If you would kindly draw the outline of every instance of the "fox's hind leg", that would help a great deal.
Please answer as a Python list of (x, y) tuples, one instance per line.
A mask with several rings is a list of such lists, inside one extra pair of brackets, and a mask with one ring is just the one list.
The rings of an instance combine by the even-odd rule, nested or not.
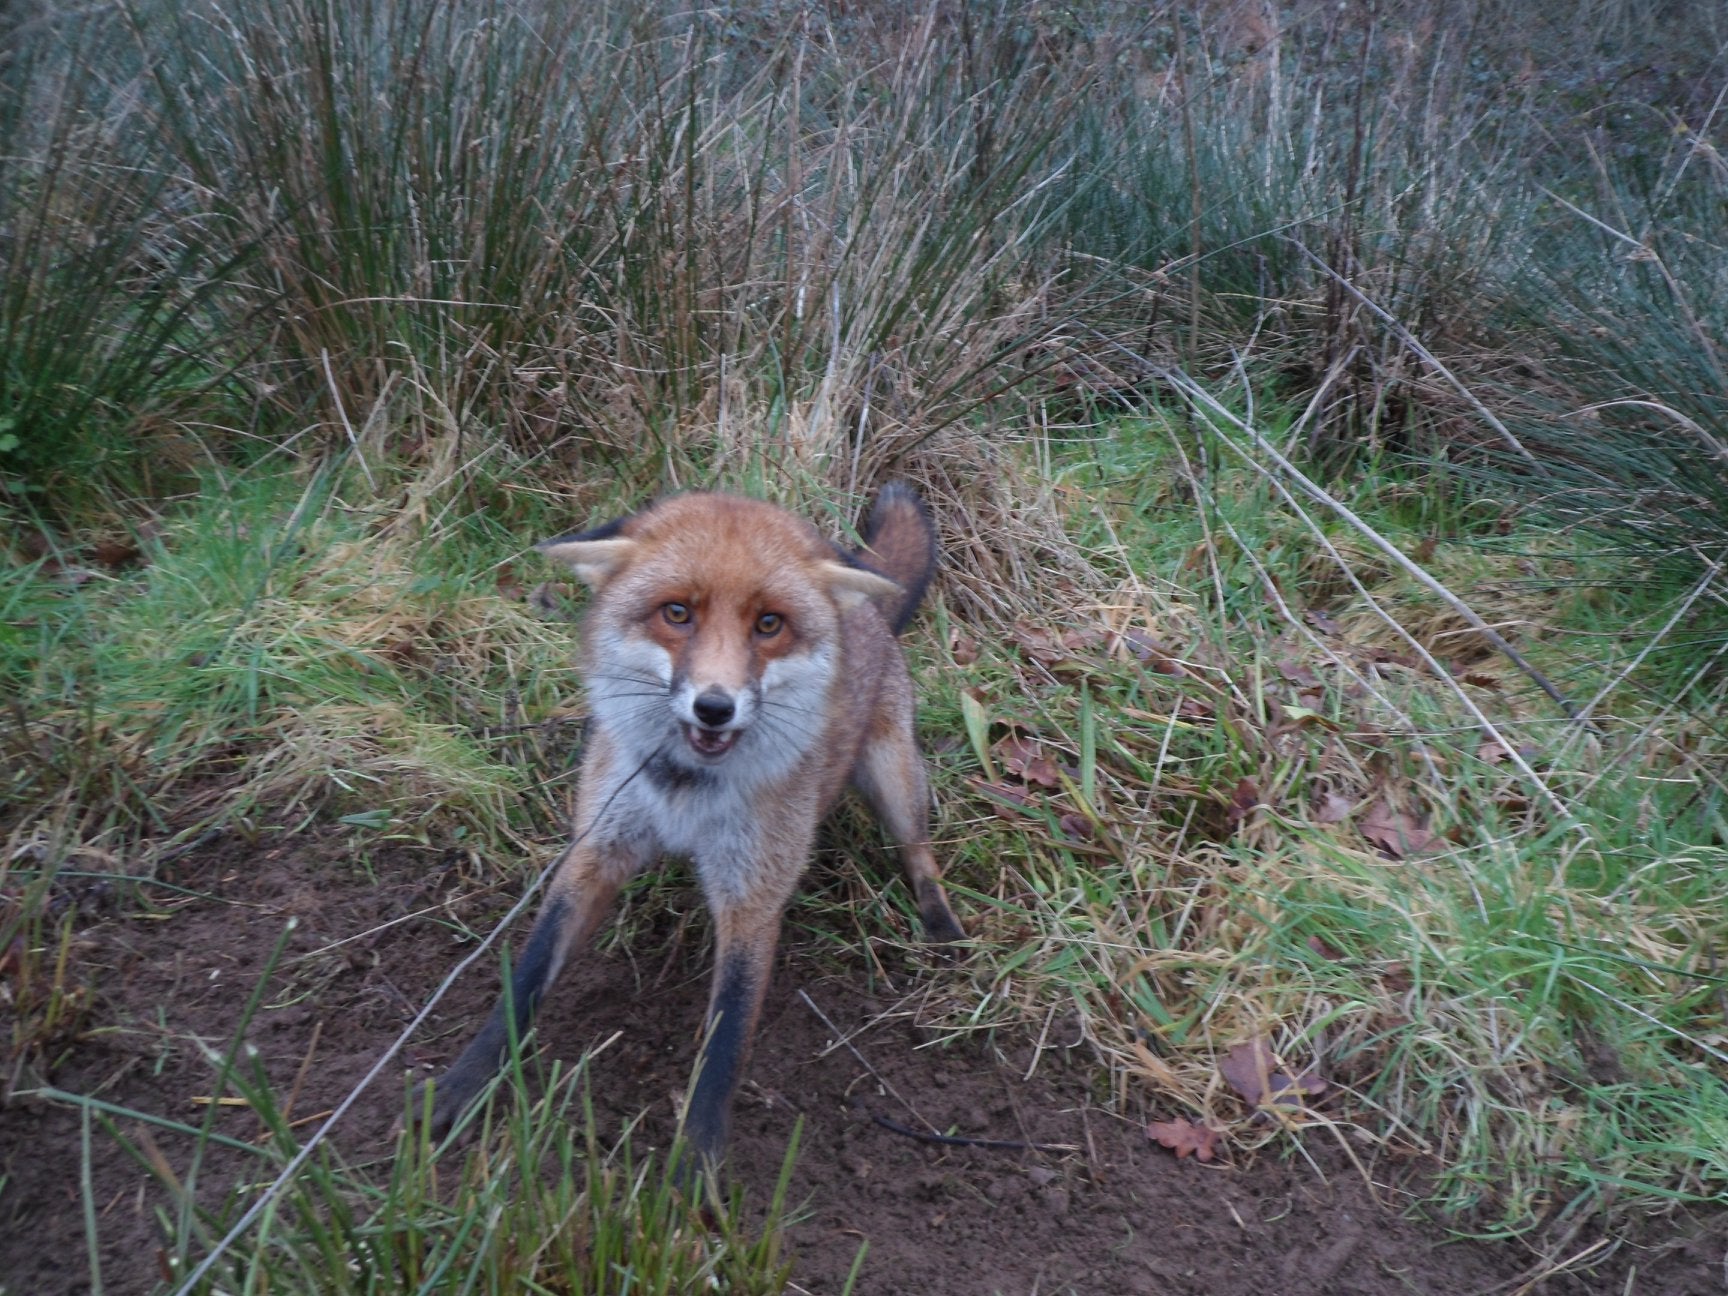
[(909, 716), (887, 718), (873, 730), (853, 772), (853, 782), (872, 809), (890, 840), (898, 847), (913, 889), (927, 940), (935, 942), (963, 941), (967, 935), (953, 912), (941, 882), (941, 873), (929, 841), (929, 788), (924, 764), (915, 742)]

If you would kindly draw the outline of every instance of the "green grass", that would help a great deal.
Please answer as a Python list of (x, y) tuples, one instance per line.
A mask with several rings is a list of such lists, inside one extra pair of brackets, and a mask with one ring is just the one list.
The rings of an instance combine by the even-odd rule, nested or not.
[[(1024, 643), (997, 643), (957, 681), (982, 689), (993, 738), (1012, 723), (1074, 771), (1016, 837), (970, 815), (965, 855), (996, 900), (998, 930), (1029, 924), (1039, 937), (991, 972), (987, 997), (955, 1009), (953, 1026), (1023, 1023), (1032, 1005), (1082, 1003), (1103, 1050), (1182, 1112), (1256, 1139), (1235, 1096), (1216, 1086), (1216, 1058), (1254, 1036), (1345, 1088), (1362, 1124), (1391, 1145), (1433, 1151), (1445, 1167), (1436, 1194), (1459, 1226), (1490, 1235), (1522, 1231), (1554, 1211), (1720, 1197), (1725, 1163), (1712, 1141), (1728, 1110), (1721, 1080), (1723, 889), (1715, 868), (1722, 789), (1677, 747), (1712, 740), (1708, 717), (1681, 734), (1650, 731), (1650, 694), (1624, 683), (1595, 712), (1601, 732), (1583, 739), (1531, 685), (1478, 647), (1459, 661), (1456, 619), (1438, 615), (1428, 591), (1364, 558), (1360, 540), (1331, 520), (1320, 525), (1368, 590), (1462, 678), (1449, 685), (1429, 675), (1326, 567), (1307, 528), (1268, 501), (1264, 479), (1226, 461), (1205, 478), (1187, 477), (1176, 433), (1129, 423), (1052, 467), (1071, 498), (1078, 540), (1115, 556), (1121, 585), (1058, 622), (1093, 642), (1047, 673)], [(1633, 627), (1673, 600), (1658, 589), (1620, 595), (1619, 636), (1606, 638), (1597, 588), (1564, 584), (1576, 564), (1604, 560), (1540, 530), (1482, 537), (1441, 499), (1419, 510), (1371, 475), (1344, 501), (1443, 575), (1578, 695), (1616, 677), (1648, 633)], [(1469, 689), (1507, 741), (1526, 749), (1551, 798), (1517, 774), (1461, 708), (1452, 688)], [(1107, 656), (1108, 628), (1150, 635), (1183, 672), (1173, 676)], [(1389, 851), (1362, 829), (1378, 802), (1403, 815), (1396, 823), (1435, 834), (1428, 851)], [(1062, 846), (1057, 821), (1076, 810), (1104, 826), (1084, 855)], [(1233, 824), (1227, 802), (1245, 779), (1261, 804)], [(1314, 637), (1306, 613), (1319, 611), (1335, 629)], [(1325, 797), (1342, 798), (1343, 817), (1325, 814)], [(958, 725), (953, 710), (926, 723)]]
[[(741, 1192), (715, 1204), (691, 1198), (667, 1168), (677, 1151), (637, 1156), (628, 1130), (611, 1146), (599, 1141), (585, 1089), (586, 1058), (530, 1090), (519, 1067), (501, 1084), (496, 1120), (489, 1104), (475, 1120), (482, 1125), (469, 1148), (458, 1154), (411, 1133), (400, 1137), (396, 1154), (380, 1162), (348, 1163), (323, 1146), (295, 1170), (302, 1143), (268, 1080), (234, 1052), (216, 1059), (216, 1090), (241, 1100), (268, 1136), (256, 1144), (215, 1135), (209, 1118), (198, 1128), (78, 1095), (50, 1094), (81, 1107), (86, 1119), (153, 1175), (170, 1208), (162, 1220), (173, 1245), (162, 1260), (179, 1291), (285, 1290), (509, 1293), (541, 1291), (681, 1293), (715, 1286), (742, 1293), (780, 1293), (791, 1269), (781, 1244), (788, 1182), (798, 1147), (795, 1136), (763, 1212), (746, 1212)], [(267, 1212), (205, 1272), (199, 1266), (254, 1198), (246, 1191), (198, 1192), (200, 1169), (207, 1153), (217, 1146), (250, 1155), (249, 1179), (285, 1185)], [(191, 1150), (178, 1172), (159, 1148), (158, 1138)]]
[[(404, 799), (434, 798), (452, 815), (500, 825), (522, 821), (523, 780), (510, 757), (530, 737), (521, 717), (551, 718), (571, 688), (568, 635), (500, 586), (523, 543), (499, 529), (509, 510), (418, 526), (402, 514), (352, 504), (325, 474), (306, 480), (267, 468), (206, 478), (205, 505), (170, 518), (133, 571), (79, 573), (80, 584), (44, 568), (13, 571), (5, 586), (15, 613), (0, 670), (20, 689), (10, 793), (22, 803), (60, 798), (86, 812), (119, 816), (157, 832), (200, 829), (182, 813), (187, 783), (200, 784), (220, 800), (236, 788), (273, 805), (388, 810)], [(534, 512), (546, 534), (558, 529), (543, 506)], [(453, 669), (464, 660), (487, 662), (476, 675)], [(350, 485), (371, 489), (379, 485), (355, 472)], [(393, 504), (420, 485), (403, 481)]]

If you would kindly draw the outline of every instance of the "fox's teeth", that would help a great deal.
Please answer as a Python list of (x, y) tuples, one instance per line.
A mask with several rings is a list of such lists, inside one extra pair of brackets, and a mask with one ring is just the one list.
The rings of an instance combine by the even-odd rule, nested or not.
[(693, 749), (704, 756), (719, 756), (728, 751), (735, 741), (738, 731), (713, 732), (694, 725), (686, 725), (686, 738)]

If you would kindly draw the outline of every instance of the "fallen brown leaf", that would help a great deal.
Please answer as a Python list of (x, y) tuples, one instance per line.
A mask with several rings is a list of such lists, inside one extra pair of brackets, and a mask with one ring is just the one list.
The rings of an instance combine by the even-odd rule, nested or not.
[(1005, 770), (1028, 783), (1053, 788), (1060, 785), (1060, 772), (1055, 762), (1045, 755), (1037, 742), (1012, 732), (993, 745), (992, 753)]
[(1357, 824), (1358, 830), (1390, 858), (1401, 859), (1435, 848), (1440, 839), (1427, 828), (1420, 817), (1394, 810), (1386, 801), (1375, 802)]
[(1377, 664), (1390, 664), (1413, 670), (1424, 670), (1423, 665), (1411, 654), (1399, 653), (1383, 648), (1370, 649), (1369, 659)]
[(1200, 1163), (1214, 1160), (1216, 1145), (1222, 1133), (1209, 1127), (1196, 1125), (1183, 1116), (1170, 1121), (1149, 1123), (1147, 1127), (1148, 1137), (1162, 1146), (1174, 1152), (1179, 1160), (1192, 1154)]
[(1148, 633), (1138, 629), (1131, 629), (1123, 633), (1122, 639), (1136, 659), (1157, 673), (1174, 678), (1186, 677), (1189, 673), (1166, 645)]
[(1305, 1098), (1317, 1097), (1325, 1092), (1328, 1083), (1312, 1070), (1294, 1078), (1278, 1068), (1274, 1054), (1264, 1039), (1257, 1038), (1233, 1046), (1218, 1064), (1219, 1073), (1246, 1102), (1256, 1107), (1268, 1104), (1286, 1107), (1302, 1107)]
[(1178, 704), (1176, 713), (1179, 718), (1191, 720), (1211, 720), (1216, 718), (1216, 708), (1214, 704), (1204, 699), (1188, 697), (1181, 700)]
[(1167, 650), (1161, 642), (1145, 630), (1132, 628), (1121, 634), (1121, 640), (1138, 660), (1144, 662), (1155, 656), (1167, 656)]
[(1030, 804), (1033, 796), (1028, 790), (1005, 783), (993, 783), (978, 777), (972, 777), (967, 781), (991, 803), (992, 809), (999, 817), (1010, 822), (1019, 822), (1023, 816), (1023, 808)]
[(1040, 755), (1027, 763), (1022, 772), (1023, 779), (1028, 783), (1035, 784), (1048, 788), (1054, 788), (1060, 785), (1061, 780), (1058, 766), (1048, 756)]
[(1260, 794), (1256, 783), (1251, 779), (1243, 778), (1237, 785), (1233, 792), (1227, 813), (1228, 822), (1233, 826), (1239, 826), (1251, 811), (1260, 804)]
[(1311, 935), (1306, 942), (1308, 946), (1312, 951), (1328, 961), (1337, 962), (1342, 961), (1346, 958), (1345, 954), (1318, 935)]
[(1091, 821), (1083, 815), (1076, 812), (1069, 812), (1060, 816), (1058, 824), (1063, 835), (1073, 841), (1091, 841), (1094, 836), (1094, 829)]
[(66, 564), (58, 558), (51, 557), (44, 561), (40, 570), (42, 574), (49, 577), (58, 583), (76, 587), (82, 586), (95, 578), (97, 573), (91, 568)]
[(1012, 631), (1013, 642), (1028, 658), (1046, 665), (1070, 655), (1055, 633), (1044, 627), (1020, 619), (1015, 622)]
[(1316, 822), (1324, 824), (1340, 823), (1346, 820), (1357, 804), (1353, 800), (1335, 792), (1326, 792), (1319, 799), (1315, 806), (1314, 815)]
[(130, 541), (107, 540), (99, 542), (91, 546), (88, 557), (95, 563), (113, 570), (139, 563), (142, 556), (141, 551), (136, 544)]

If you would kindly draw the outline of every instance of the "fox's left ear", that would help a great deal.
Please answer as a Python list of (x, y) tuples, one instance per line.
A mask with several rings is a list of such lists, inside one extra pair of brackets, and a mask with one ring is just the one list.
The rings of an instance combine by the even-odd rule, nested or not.
[(536, 546), (546, 556), (569, 567), (583, 583), (595, 588), (603, 584), (625, 565), (637, 547), (637, 541), (621, 538), (591, 541), (548, 541)]
[(539, 543), (536, 548), (552, 560), (568, 566), (582, 582), (592, 587), (600, 586), (625, 565), (637, 547), (637, 542), (619, 534), (630, 518), (621, 518), (587, 531), (558, 537)]
[(862, 567), (828, 561), (821, 569), (831, 595), (845, 608), (869, 600), (899, 597), (902, 593), (900, 586), (882, 575)]

